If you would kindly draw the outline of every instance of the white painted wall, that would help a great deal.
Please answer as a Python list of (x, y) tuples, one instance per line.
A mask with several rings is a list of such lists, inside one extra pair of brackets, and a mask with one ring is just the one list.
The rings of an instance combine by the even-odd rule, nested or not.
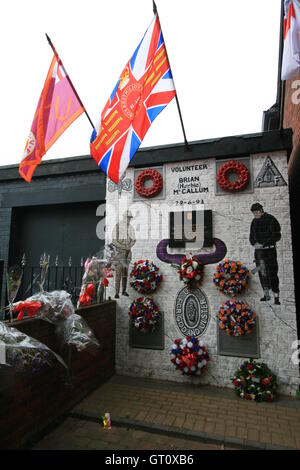
[[(159, 266), (164, 279), (158, 291), (153, 294), (153, 298), (165, 316), (165, 350), (134, 349), (129, 347), (128, 306), (139, 294), (128, 285), (127, 290), (131, 297), (119, 297), (117, 312), (116, 368), (118, 373), (132, 376), (147, 377), (182, 382), (198, 382), (198, 379), (183, 376), (170, 361), (171, 346), (174, 339), (182, 336), (175, 324), (174, 311), (174, 304), (177, 293), (185, 285), (179, 279), (175, 269), (156, 258), (156, 247), (161, 238), (168, 238), (168, 205), (182, 199), (189, 200), (203, 199), (205, 208), (213, 210), (213, 236), (224, 241), (227, 247), (227, 257), (240, 260), (250, 269), (254, 268), (254, 251), (249, 242), (250, 225), (253, 217), (249, 207), (255, 202), (261, 202), (265, 211), (275, 216), (281, 225), (282, 237), (277, 246), (279, 270), (281, 306), (274, 306), (272, 297), (271, 302), (259, 302), (263, 294), (257, 274), (251, 277), (248, 291), (241, 296), (256, 313), (259, 319), (261, 360), (265, 361), (278, 378), (281, 393), (294, 395), (299, 383), (299, 375), (298, 366), (293, 364), (291, 360), (293, 341), (297, 340), (290, 216), (288, 186), (267, 188), (254, 188), (253, 193), (228, 194), (220, 196), (215, 195), (216, 159), (211, 159), (164, 165), (165, 174), (166, 200), (148, 200), (133, 202), (133, 190), (129, 192), (123, 191), (119, 199), (117, 191), (107, 193), (106, 239), (110, 242), (113, 228), (116, 222), (114, 211), (119, 206), (121, 214), (128, 204), (135, 217), (132, 222), (136, 230), (137, 240), (132, 251), (132, 261), (147, 258)], [(211, 358), (207, 371), (200, 379), (200, 383), (232, 387), (231, 378), (238, 367), (245, 359), (241, 358), (217, 355), (216, 315), (222, 301), (229, 298), (219, 293), (212, 280), (216, 265), (206, 265), (202, 288), (208, 298), (210, 313), (209, 326), (201, 337), (208, 349)], [(173, 190), (177, 188), (179, 177), (201, 175), (201, 187), (209, 187), (209, 193), (181, 196), (173, 195)], [(287, 183), (287, 160), (285, 152), (271, 152), (273, 153), (252, 155), (253, 176), (254, 180), (269, 154)], [(155, 238), (138, 239), (138, 235), (147, 232), (147, 211), (159, 205), (162, 215), (161, 221), (167, 233), (163, 235)], [(172, 168), (182, 166), (207, 164), (207, 169), (181, 173), (172, 172)], [(107, 294), (114, 298), (114, 282), (112, 279)], [(129, 168), (125, 177), (134, 180), (134, 168)], [(152, 230), (158, 228), (158, 220), (152, 224)], [(175, 252), (181, 251), (173, 249), (168, 251)]]

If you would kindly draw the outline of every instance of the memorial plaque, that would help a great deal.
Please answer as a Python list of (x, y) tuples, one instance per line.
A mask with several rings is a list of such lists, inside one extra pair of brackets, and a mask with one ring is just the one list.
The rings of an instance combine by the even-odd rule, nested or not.
[(198, 337), (204, 334), (207, 328), (210, 319), (208, 302), (205, 294), (203, 290), (199, 288), (194, 289), (191, 293), (187, 287), (183, 287), (178, 293), (176, 297), (174, 313), (176, 326), (183, 336), (196, 336)]
[(256, 316), (256, 323), (251, 332), (252, 333), (241, 336), (236, 337), (227, 335), (225, 331), (221, 330), (217, 324), (217, 354), (223, 356), (227, 356), (249, 358), (260, 358), (259, 333), (259, 328), (258, 319)]
[[(203, 247), (210, 247), (213, 245), (212, 236), (212, 210), (208, 210), (198, 211), (193, 210), (189, 211), (169, 212), (169, 236), (170, 234), (169, 245), (170, 248), (184, 248), (186, 242), (192, 243), (196, 241), (196, 235), (197, 233), (198, 241), (202, 239)], [(199, 225), (197, 227), (197, 220)]]
[(129, 323), (129, 343), (130, 347), (135, 348), (147, 349), (158, 350), (164, 350), (164, 315), (160, 312), (161, 316), (160, 321), (153, 332), (148, 332), (144, 333), (138, 330)]

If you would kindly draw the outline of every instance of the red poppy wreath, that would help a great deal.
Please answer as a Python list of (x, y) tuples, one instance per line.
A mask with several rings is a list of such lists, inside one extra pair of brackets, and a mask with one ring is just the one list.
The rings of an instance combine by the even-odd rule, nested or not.
[[(249, 182), (249, 171), (247, 167), (242, 163), (234, 160), (230, 160), (229, 162), (223, 163), (217, 172), (217, 181), (220, 188), (225, 191), (233, 192), (237, 192), (245, 189)], [(229, 175), (233, 173), (237, 173), (238, 179), (234, 181), (229, 181)]]
[[(161, 192), (163, 185), (163, 179), (161, 174), (157, 170), (153, 169), (147, 169), (140, 172), (135, 182), (135, 187), (136, 191), (140, 196), (149, 198), (153, 197), (157, 195)], [(146, 187), (144, 183), (148, 180), (152, 180), (152, 184), (150, 187)]]

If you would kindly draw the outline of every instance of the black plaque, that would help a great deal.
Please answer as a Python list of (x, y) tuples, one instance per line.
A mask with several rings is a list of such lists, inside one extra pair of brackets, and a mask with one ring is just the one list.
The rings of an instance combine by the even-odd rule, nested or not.
[[(170, 226), (169, 235), (170, 233), (169, 246), (171, 248), (184, 248), (186, 242), (192, 242), (196, 241), (196, 236), (187, 240), (184, 228), (191, 224), (192, 232), (196, 233), (197, 226), (196, 228), (197, 213), (200, 213), (200, 211), (191, 210), (193, 211), (171, 212), (169, 214), (169, 228)], [(203, 214), (201, 210), (201, 217), (204, 215), (204, 223), (204, 240), (203, 247), (210, 247), (213, 245), (212, 236), (212, 210), (203, 210), (204, 214)]]
[(248, 358), (260, 358), (259, 335), (259, 330), (258, 319), (256, 316), (256, 323), (251, 332), (252, 333), (241, 336), (236, 337), (227, 335), (225, 331), (221, 330), (217, 324), (217, 354), (223, 356), (241, 357)]
[(153, 332), (148, 332), (142, 333), (144, 332), (138, 331), (129, 321), (129, 343), (130, 347), (135, 348), (147, 349), (158, 350), (164, 350), (164, 316), (160, 311), (160, 320), (158, 324)]

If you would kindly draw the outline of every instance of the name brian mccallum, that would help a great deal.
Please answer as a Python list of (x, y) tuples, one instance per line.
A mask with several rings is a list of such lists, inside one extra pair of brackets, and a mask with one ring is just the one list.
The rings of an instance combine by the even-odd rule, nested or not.
[(175, 173), (189, 171), (196, 171), (208, 169), (208, 168), (207, 164), (200, 164), (196, 165), (180, 166), (175, 167), (171, 167), (172, 174), (173, 173)]

